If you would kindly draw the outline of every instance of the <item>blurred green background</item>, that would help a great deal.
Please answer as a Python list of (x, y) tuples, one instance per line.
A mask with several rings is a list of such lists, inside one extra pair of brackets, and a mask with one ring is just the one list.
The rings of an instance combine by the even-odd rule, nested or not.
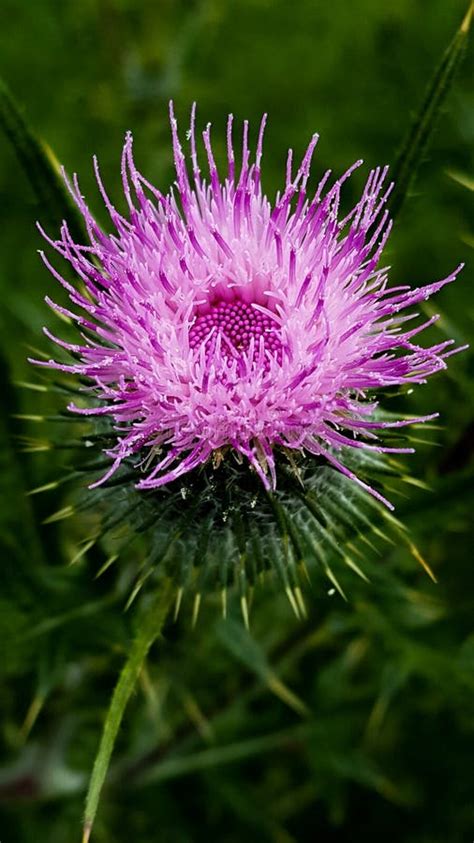
[[(256, 593), (250, 638), (236, 617), (223, 624), (214, 606), (205, 606), (197, 629), (190, 630), (189, 606), (180, 623), (165, 630), (165, 643), (153, 648), (146, 673), (126, 715), (94, 833), (97, 843), (219, 841), (402, 841), (409, 843), (464, 843), (474, 836), (474, 727), (473, 536), (474, 370), (472, 350), (451, 360), (449, 370), (405, 401), (406, 412), (441, 411), (441, 429), (424, 434), (409, 470), (430, 486), (430, 492), (408, 484), (397, 498), (397, 511), (440, 581), (434, 586), (405, 548), (384, 546), (373, 568), (371, 586), (351, 579), (348, 604), (330, 594), (322, 579), (307, 596), (309, 620), (299, 623), (278, 593)], [(269, 111), (262, 180), (270, 195), (280, 186), (287, 147), (301, 155), (313, 131), (321, 134), (311, 183), (329, 166), (338, 174), (361, 156), (365, 162), (346, 189), (347, 205), (357, 196), (369, 167), (393, 162), (431, 74), (466, 11), (466, 0), (345, 0), (154, 0), (2, 1), (0, 68), (30, 123), (69, 171), (77, 171), (92, 207), (102, 214), (92, 176), (91, 155), (98, 153), (106, 186), (120, 207), (119, 162), (124, 132), (133, 129), (137, 164), (148, 179), (165, 190), (172, 179), (167, 102), (173, 98), (184, 131), (192, 101), (197, 99), (201, 124), (212, 121), (217, 155), (223, 153), (223, 131), (228, 111), (256, 127), (262, 112)], [(23, 453), (21, 437), (48, 437), (45, 428), (15, 417), (51, 408), (50, 396), (17, 388), (17, 382), (36, 378), (26, 363), (29, 345), (44, 347), (40, 326), (55, 323), (42, 297), (57, 296), (57, 282), (41, 267), (36, 218), (54, 232), (54, 212), (39, 205), (9, 143), (0, 136), (0, 251), (2, 382), (0, 539), (2, 544), (0, 739), (0, 837), (3, 843), (63, 843), (78, 840), (84, 792), (108, 700), (133, 628), (133, 610), (123, 613), (128, 583), (127, 565), (94, 581), (99, 551), (88, 552), (71, 568), (67, 564), (89, 526), (79, 520), (43, 525), (44, 518), (69, 502), (63, 487), (36, 497), (23, 494), (66, 471), (64, 452)], [(433, 309), (444, 316), (432, 334), (472, 343), (473, 317), (474, 50), (471, 43), (413, 191), (400, 216), (386, 253), (394, 283), (422, 284), (445, 276), (461, 261), (468, 263), (458, 281), (439, 295)], [(282, 693), (275, 677), (298, 698)]]

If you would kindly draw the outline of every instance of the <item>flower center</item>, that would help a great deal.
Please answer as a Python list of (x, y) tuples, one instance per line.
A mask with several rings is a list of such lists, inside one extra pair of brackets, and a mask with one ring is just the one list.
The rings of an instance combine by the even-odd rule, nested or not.
[(225, 355), (235, 357), (235, 352), (239, 355), (247, 351), (253, 338), (254, 342), (255, 355), (259, 353), (260, 337), (264, 339), (265, 351), (276, 357), (281, 362), (282, 345), (278, 323), (271, 315), (256, 308), (254, 304), (236, 300), (234, 301), (221, 301), (213, 304), (207, 312), (198, 315), (189, 332), (190, 345), (192, 349), (197, 349), (206, 341), (212, 342), (220, 331), (222, 338), (222, 350)]

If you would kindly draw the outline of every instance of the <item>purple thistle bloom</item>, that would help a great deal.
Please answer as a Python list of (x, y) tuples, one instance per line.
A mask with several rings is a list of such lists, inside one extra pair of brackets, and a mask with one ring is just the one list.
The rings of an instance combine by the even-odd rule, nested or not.
[(426, 287), (388, 286), (387, 270), (378, 266), (391, 226), (386, 204), (392, 185), (386, 186), (387, 167), (371, 171), (359, 202), (343, 220), (338, 219), (341, 189), (360, 161), (328, 188), (330, 172), (326, 172), (314, 194), (306, 194), (311, 161), (318, 138), (315, 134), (295, 174), (289, 151), (284, 188), (272, 204), (262, 191), (260, 173), (265, 116), (261, 123), (254, 160), (250, 160), (248, 124), (244, 123), (241, 168), (236, 172), (230, 115), (227, 125), (227, 174), (218, 174), (212, 151), (209, 125), (203, 133), (210, 176), (207, 182), (201, 176), (196, 150), (194, 107), (189, 135), (192, 177), (190, 181), (171, 106), (171, 124), (177, 187), (164, 196), (138, 173), (132, 157), (132, 136), (127, 134), (122, 159), (123, 188), (129, 211), (128, 220), (118, 213), (107, 196), (94, 158), (98, 186), (117, 233), (107, 235), (98, 225), (82, 197), (76, 176), (69, 187), (87, 227), (91, 245), (76, 244), (64, 222), (59, 241), (47, 240), (72, 266), (80, 281), (76, 288), (61, 276), (43, 254), (43, 261), (68, 292), (77, 314), (47, 299), (51, 307), (86, 329), (81, 345), (62, 341), (45, 329), (46, 335), (75, 356), (75, 363), (49, 361), (41, 364), (85, 377), (90, 385), (84, 393), (95, 399), (87, 409), (71, 403), (69, 410), (85, 415), (110, 417), (115, 425), (116, 445), (106, 452), (113, 461), (101, 484), (127, 459), (138, 455), (143, 472), (138, 489), (161, 487), (229, 449), (249, 462), (268, 489), (276, 486), (275, 456), (279, 449), (293, 449), (322, 457), (387, 504), (384, 498), (354, 475), (337, 456), (342, 447), (409, 453), (410, 448), (386, 448), (376, 435), (385, 428), (405, 426), (415, 420), (382, 421), (377, 418), (373, 390), (422, 382), (445, 366), (452, 340), (423, 349), (415, 338), (438, 317), (408, 329), (405, 324), (418, 315), (404, 311), (429, 297), (455, 278), (458, 271)]

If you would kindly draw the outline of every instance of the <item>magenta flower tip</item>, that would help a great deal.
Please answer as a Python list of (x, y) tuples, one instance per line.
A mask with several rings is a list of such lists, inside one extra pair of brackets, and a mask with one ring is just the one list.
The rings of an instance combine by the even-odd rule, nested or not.
[(387, 501), (357, 478), (337, 457), (342, 448), (410, 452), (379, 444), (375, 432), (408, 424), (413, 420), (377, 421), (373, 392), (423, 381), (444, 367), (450, 343), (442, 342), (423, 349), (416, 338), (436, 317), (407, 330), (407, 308), (422, 302), (456, 277), (458, 271), (426, 287), (388, 286), (387, 270), (378, 267), (392, 225), (386, 207), (392, 184), (386, 184), (387, 167), (371, 171), (358, 203), (342, 220), (339, 212), (341, 189), (360, 161), (328, 187), (329, 171), (312, 194), (306, 191), (318, 135), (314, 134), (297, 170), (289, 152), (284, 186), (272, 203), (262, 190), (260, 172), (266, 115), (262, 119), (254, 158), (250, 153), (247, 122), (243, 129), (240, 171), (235, 164), (232, 114), (227, 120), (227, 172), (219, 174), (212, 150), (209, 124), (202, 134), (209, 176), (202, 178), (196, 147), (195, 104), (187, 137), (191, 153), (188, 172), (171, 101), (169, 107), (176, 176), (176, 186), (165, 196), (140, 174), (133, 161), (131, 132), (126, 135), (122, 158), (123, 189), (128, 209), (127, 218), (118, 213), (105, 191), (95, 157), (94, 166), (99, 189), (115, 231), (110, 235), (99, 227), (81, 194), (76, 175), (66, 183), (84, 219), (89, 238), (88, 245), (75, 243), (65, 222), (58, 241), (47, 240), (74, 269), (80, 282), (75, 286), (61, 276), (42, 252), (42, 260), (68, 292), (72, 310), (47, 301), (56, 312), (73, 320), (84, 331), (80, 344), (66, 343), (46, 330), (47, 337), (73, 355), (73, 362), (38, 361), (42, 364), (87, 378), (89, 407), (69, 406), (74, 413), (111, 417), (116, 431), (116, 445), (107, 451), (112, 466), (98, 483), (106, 481), (127, 458), (139, 459), (144, 473), (138, 489), (158, 488), (199, 467), (223, 449), (246, 458), (268, 489), (276, 485), (275, 455), (278, 450), (291, 449), (320, 456), (388, 505)]

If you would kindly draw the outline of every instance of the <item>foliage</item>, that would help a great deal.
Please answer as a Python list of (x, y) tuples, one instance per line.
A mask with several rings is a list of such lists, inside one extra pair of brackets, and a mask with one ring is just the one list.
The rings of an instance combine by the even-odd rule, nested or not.
[[(448, 372), (413, 396), (395, 396), (386, 408), (419, 415), (436, 405), (441, 412), (441, 428), (414, 430), (419, 455), (411, 469), (420, 484), (393, 482), (397, 516), (411, 531), (401, 532), (374, 510), (369, 531), (349, 551), (371, 581), (367, 585), (340, 561), (337, 575), (348, 602), (315, 570), (305, 593), (306, 618), (296, 618), (280, 589), (254, 589), (249, 596), (250, 632), (242, 625), (239, 599), (229, 602), (226, 621), (221, 618), (220, 595), (201, 603), (198, 623), (192, 628), (195, 598), (185, 599), (176, 623), (170, 616), (161, 639), (153, 644), (118, 738), (94, 831), (96, 843), (217, 840), (302, 841), (388, 838), (413, 843), (460, 843), (473, 835), (472, 777), (474, 661), (472, 543), (473, 366), (470, 352), (452, 360)], [(228, 109), (254, 123), (265, 109), (272, 116), (266, 145), (266, 188), (276, 187), (288, 144), (301, 152), (312, 130), (322, 133), (316, 169), (340, 171), (363, 154), (368, 166), (392, 161), (437, 61), (465, 12), (465, 2), (398, 2), (389, 7), (371, 0), (325, 4), (302, 0), (289, 7), (283, 0), (180, 0), (91, 0), (83, 4), (38, 2), (34, 9), (5, 0), (1, 68), (36, 131), (68, 168), (85, 174), (84, 187), (92, 195), (90, 156), (99, 153), (106, 184), (113, 190), (123, 132), (133, 127), (140, 167), (152, 181), (168, 185), (171, 174), (165, 105), (172, 94), (183, 117), (196, 98), (202, 119), (221, 124)], [(1, 839), (23, 842), (80, 840), (79, 821), (104, 713), (146, 603), (124, 608), (143, 568), (145, 547), (139, 540), (113, 565), (116, 547), (126, 529), (118, 520), (107, 543), (90, 543), (97, 523), (94, 510), (69, 519), (75, 496), (65, 480), (75, 469), (77, 422), (56, 435), (40, 418), (55, 411), (56, 397), (36, 378), (32, 390), (18, 385), (35, 379), (24, 360), (48, 315), (40, 300), (54, 284), (39, 264), (34, 219), (55, 225), (63, 199), (55, 190), (47, 208), (35, 198), (8, 145), (1, 141), (1, 203), (2, 364), (1, 473), (4, 486), (0, 522), (4, 574), (0, 606), (0, 632), (6, 645), (1, 663)], [(473, 177), (472, 47), (461, 68), (416, 184), (417, 195), (408, 197), (391, 242), (392, 277), (422, 283), (444, 276), (461, 260), (468, 262), (462, 278), (439, 296), (439, 330), (463, 343), (472, 335), (472, 194), (446, 172)], [(412, 558), (421, 552), (439, 580), (436, 586)], [(333, 501), (340, 522), (342, 499)], [(52, 434), (63, 447), (50, 448)]]

